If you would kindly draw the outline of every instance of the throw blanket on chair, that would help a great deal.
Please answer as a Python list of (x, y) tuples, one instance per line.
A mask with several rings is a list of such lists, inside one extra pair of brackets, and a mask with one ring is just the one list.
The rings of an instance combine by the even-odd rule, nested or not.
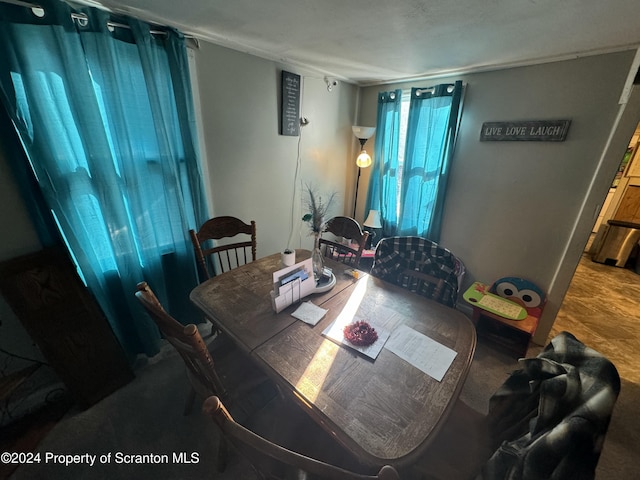
[(480, 479), (516, 479), (529, 480), (570, 479), (589, 480), (593, 479), (613, 408), (620, 390), (620, 379), (615, 366), (599, 353), (583, 344), (568, 332), (562, 332), (535, 358), (521, 359), (522, 369), (515, 371), (499, 390), (491, 398), (488, 418), (494, 437), (503, 442), (484, 467)]
[(400, 286), (408, 288), (407, 276), (401, 273), (406, 269), (415, 270), (444, 280), (445, 285), (439, 296), (435, 298), (432, 291), (420, 291), (410, 290), (451, 307), (455, 306), (457, 298), (458, 286), (458, 279), (457, 275), (461, 265), (452, 252), (427, 239), (420, 237), (407, 236), (383, 238), (378, 244), (376, 248), (374, 265), (371, 271), (372, 275)]

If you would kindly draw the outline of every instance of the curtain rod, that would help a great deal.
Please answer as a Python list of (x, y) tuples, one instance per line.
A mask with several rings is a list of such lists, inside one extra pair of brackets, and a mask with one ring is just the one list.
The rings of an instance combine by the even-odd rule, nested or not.
[[(1, 3), (7, 3), (32, 9), (38, 9), (45, 11), (40, 5), (20, 0), (0, 0)], [(78, 21), (81, 26), (85, 26), (88, 21), (88, 17), (84, 14), (71, 13), (71, 18)], [(130, 26), (122, 23), (108, 21), (106, 26), (113, 28), (125, 28), (130, 29)], [(150, 34), (161, 35), (167, 35), (167, 31), (157, 30), (150, 30)], [(192, 38), (197, 41), (194, 37), (189, 36), (185, 35), (185, 38)]]
[[(424, 88), (420, 89), (420, 88), (416, 89), (416, 95), (419, 96), (425, 93), (429, 93), (434, 94), (436, 90), (436, 86), (432, 87)], [(450, 84), (450, 85), (447, 86), (447, 92), (451, 94), (454, 90), (454, 86)]]

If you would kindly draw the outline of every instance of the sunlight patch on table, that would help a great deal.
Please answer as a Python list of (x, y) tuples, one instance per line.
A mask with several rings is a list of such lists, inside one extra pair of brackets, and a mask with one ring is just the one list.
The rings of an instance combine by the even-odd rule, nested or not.
[[(294, 388), (312, 403), (316, 400), (340, 347), (332, 341), (325, 338)], [(367, 286), (367, 278), (359, 281), (344, 307), (335, 321), (345, 324), (351, 323), (365, 295)]]

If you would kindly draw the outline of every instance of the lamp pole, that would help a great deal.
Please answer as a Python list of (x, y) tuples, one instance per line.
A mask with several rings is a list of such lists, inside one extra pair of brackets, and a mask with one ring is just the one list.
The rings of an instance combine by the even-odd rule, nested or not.
[(361, 173), (361, 167), (358, 166), (358, 171), (356, 185), (355, 189), (354, 202), (353, 213), (353, 217), (355, 220), (357, 202), (359, 183), (359, 181)]
[(356, 184), (354, 197), (353, 218), (355, 219), (356, 214), (358, 190), (359, 188), (359, 183), (361, 172), (361, 168), (370, 166), (372, 162), (371, 158), (364, 149), (364, 146), (367, 141), (375, 132), (375, 127), (352, 126), (352, 131), (360, 143), (361, 149), (356, 161), (358, 167), (358, 171)]

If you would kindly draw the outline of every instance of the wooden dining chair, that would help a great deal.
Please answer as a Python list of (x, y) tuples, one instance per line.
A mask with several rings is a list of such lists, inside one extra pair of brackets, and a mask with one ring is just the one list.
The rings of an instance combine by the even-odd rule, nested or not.
[[(193, 246), (200, 279), (202, 281), (241, 265), (256, 260), (256, 249), (257, 245), (256, 234), (256, 224), (253, 220), (248, 224), (238, 218), (230, 216), (218, 216), (206, 221), (197, 232), (193, 228), (189, 231)], [(247, 235), (248, 239), (229, 243), (212, 243), (217, 240), (236, 237), (238, 235)]]
[(442, 298), (442, 295), (445, 284), (444, 279), (424, 273), (418, 270), (407, 269), (403, 270), (399, 276), (399, 282), (401, 287), (406, 288), (415, 293), (432, 298), (437, 299)]
[[(280, 445), (260, 435), (238, 423), (234, 419), (218, 397), (212, 395), (203, 403), (203, 411), (216, 423), (226, 440), (238, 450), (252, 465), (259, 477), (263, 479), (278, 479), (311, 478), (333, 480), (398, 480), (399, 476), (396, 470), (391, 466), (387, 465), (380, 468), (377, 474), (370, 475), (357, 473), (327, 462), (306, 455)], [(218, 455), (219, 465), (224, 466), (224, 460), (226, 456), (226, 443), (220, 441)], [(309, 437), (315, 435), (306, 429), (298, 429), (297, 436), (302, 437)]]
[[(237, 349), (229, 338), (223, 335), (217, 335), (207, 346), (195, 324), (183, 325), (166, 312), (154, 293), (146, 282), (140, 282), (137, 286), (136, 296), (148, 314), (158, 327), (163, 337), (172, 345), (182, 358), (187, 368), (187, 373), (191, 386), (185, 405), (184, 415), (189, 415), (197, 394), (203, 398), (214, 394), (231, 401), (241, 397), (247, 397), (249, 392), (261, 386), (262, 391), (250, 392), (259, 395), (265, 394), (265, 400), (270, 400), (278, 391), (247, 355)], [(244, 406), (239, 404), (238, 408), (243, 410)]]
[(358, 267), (369, 233), (362, 230), (359, 224), (353, 218), (342, 216), (337, 216), (330, 219), (327, 223), (326, 232), (330, 233), (344, 241), (348, 241), (348, 243), (342, 243), (336, 239), (332, 240), (325, 237), (320, 238), (320, 247), (325, 256), (346, 264)]

